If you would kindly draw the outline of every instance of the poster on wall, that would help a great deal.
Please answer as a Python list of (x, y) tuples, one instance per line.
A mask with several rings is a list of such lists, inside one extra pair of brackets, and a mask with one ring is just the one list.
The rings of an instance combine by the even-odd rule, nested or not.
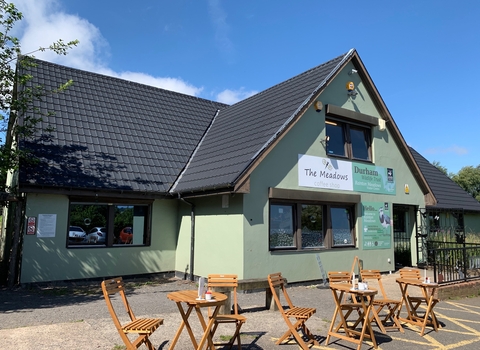
[(56, 231), (56, 214), (39, 214), (38, 216), (37, 237), (42, 238), (51, 237), (55, 237)]
[(351, 162), (333, 159), (306, 155), (298, 154), (298, 186), (363, 192), (392, 195), (396, 195), (396, 185), (393, 168), (388, 168), (367, 164)]
[(387, 249), (391, 248), (392, 232), (392, 227), (393, 223), (391, 217), (390, 210), (390, 206), (388, 202), (362, 202), (363, 212), (362, 210), (363, 234), (363, 249), (367, 250), (370, 249)]

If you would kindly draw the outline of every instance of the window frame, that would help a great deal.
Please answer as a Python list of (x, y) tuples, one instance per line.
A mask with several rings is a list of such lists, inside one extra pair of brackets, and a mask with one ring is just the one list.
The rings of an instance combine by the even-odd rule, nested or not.
[(331, 156), (354, 160), (369, 162), (373, 163), (373, 153), (372, 149), (373, 139), (373, 128), (379, 126), (381, 117), (372, 116), (367, 114), (360, 113), (355, 111), (330, 104), (326, 104), (325, 113), (325, 132), (327, 139), (325, 150), (328, 157), (330, 155), (327, 150), (328, 146), (328, 134), (326, 130), (327, 121), (332, 121), (341, 123), (347, 126), (345, 129), (351, 127), (361, 127), (368, 131), (366, 134), (365, 138), (367, 142), (368, 152), (368, 160), (353, 156), (351, 145), (347, 140), (351, 140), (351, 136), (348, 130), (349, 138), (345, 138), (344, 146), (345, 150), (344, 156), (331, 155)]
[[(372, 151), (372, 126), (341, 120), (337, 118), (326, 117), (325, 122), (325, 132), (327, 139), (325, 152), (328, 157), (338, 157), (356, 161), (373, 162)], [(342, 132), (343, 140), (343, 154), (334, 153), (330, 153), (329, 143), (330, 145), (335, 141), (334, 136), (329, 133), (329, 125), (332, 127), (340, 127)], [(367, 158), (359, 157), (354, 155), (356, 149), (357, 149), (352, 141), (352, 131), (363, 131), (364, 139), (366, 146), (365, 150), (367, 154)]]
[[(151, 238), (152, 234), (151, 229), (153, 200), (139, 200), (110, 198), (94, 199), (87, 197), (70, 197), (69, 201), (66, 237), (66, 248), (69, 249), (99, 248), (136, 247), (146, 247), (151, 245)], [(79, 226), (79, 225), (71, 223), (72, 205), (85, 205), (106, 206), (106, 222), (105, 226), (107, 230), (107, 236), (104, 244), (102, 243), (97, 243), (93, 244), (84, 241), (77, 244), (72, 244), (69, 240), (69, 230), (70, 226)], [(143, 225), (143, 244), (122, 244), (114, 241), (115, 213), (115, 209), (122, 206), (129, 207), (133, 207), (132, 209), (135, 213), (135, 207), (145, 207)], [(85, 231), (88, 236), (91, 228), (84, 229), (84, 225), (80, 225)], [(92, 226), (92, 228), (97, 226)]]
[[(269, 202), (268, 219), (268, 241), (269, 251), (312, 251), (327, 250), (343, 248), (356, 248), (357, 244), (356, 229), (356, 205), (353, 203), (337, 203), (306, 200), (302, 199), (294, 200), (270, 198)], [(292, 206), (293, 213), (292, 217), (293, 233), (293, 246), (271, 246), (272, 207), (277, 205)], [(311, 247), (302, 247), (302, 235), (301, 218), (303, 205), (318, 205), (322, 207), (322, 218), (323, 246)], [(333, 235), (331, 208), (344, 208), (349, 211), (350, 215), (349, 214), (350, 235), (352, 243), (346, 244), (334, 244)]]

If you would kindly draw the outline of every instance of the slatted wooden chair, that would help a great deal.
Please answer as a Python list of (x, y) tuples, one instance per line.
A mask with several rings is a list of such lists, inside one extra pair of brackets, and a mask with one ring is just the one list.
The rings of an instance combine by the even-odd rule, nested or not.
[[(351, 284), (352, 282), (352, 272), (346, 271), (329, 271), (327, 272), (329, 283), (346, 283)], [(347, 301), (348, 296), (350, 295), (347, 293), (345, 293), (343, 302)], [(351, 296), (350, 297), (354, 303), (357, 300)]]
[[(353, 310), (360, 314), (362, 305), (358, 302), (356, 298), (348, 293), (345, 293), (341, 302), (340, 307), (342, 310), (346, 311), (345, 318), (348, 319)], [(329, 271), (327, 272), (329, 283), (332, 284), (339, 283), (343, 283), (352, 284), (352, 272), (348, 271)], [(335, 310), (334, 317), (335, 319), (341, 310)], [(339, 332), (338, 331), (341, 325), (340, 323), (335, 332)], [(353, 327), (357, 326), (359, 322), (357, 322)]]
[[(312, 315), (316, 313), (316, 308), (309, 308), (294, 306), (287, 292), (284, 280), (280, 272), (279, 272), (268, 275), (268, 282), (276, 304), (282, 316), (288, 327), (288, 329), (279, 339), (276, 343), (276, 345), (281, 344), (284, 340), (293, 336), (294, 339), (303, 350), (309, 349), (309, 345), (320, 345), (314, 337), (310, 330), (306, 327), (305, 323)], [(288, 305), (287, 308), (283, 306), (280, 299), (280, 294), (283, 294), (284, 298)], [(306, 343), (298, 331), (302, 331), (303, 335), (309, 339)], [(290, 321), (294, 318), (294, 322)]]
[[(421, 271), (418, 269), (403, 268), (399, 270), (400, 278), (410, 279), (414, 279), (422, 281)], [(427, 305), (427, 299), (423, 296), (410, 296), (407, 291), (407, 296), (409, 304), (412, 308), (412, 312), (416, 315), (420, 305), (424, 304)], [(433, 307), (439, 302), (439, 298), (433, 298)], [(401, 310), (399, 308), (397, 315), (397, 317)]]
[(232, 289), (233, 299), (233, 314), (217, 314), (212, 331), (212, 338), (220, 324), (235, 324), (235, 332), (228, 342), (215, 342), (214, 345), (228, 346), (229, 350), (232, 346), (237, 338), (238, 349), (241, 350), (240, 330), (242, 326), (246, 321), (246, 317), (238, 313), (237, 295), (238, 277), (234, 274), (210, 274), (207, 281), (209, 289), (221, 290), (225, 288)]
[[(149, 350), (154, 350), (154, 347), (148, 338), (159, 326), (163, 324), (163, 319), (157, 318), (136, 318), (128, 302), (125, 292), (125, 288), (122, 277), (117, 277), (102, 282), (101, 285), (104, 297), (109, 311), (115, 325), (120, 335), (128, 350), (138, 349), (142, 344), (146, 345)], [(120, 322), (114, 307), (116, 303), (112, 302), (112, 296), (117, 293), (119, 293), (126, 311), (129, 316), (131, 321), (123, 325)], [(139, 335), (132, 342), (128, 336), (130, 334), (134, 334)]]
[(373, 303), (374, 309), (374, 316), (373, 320), (375, 321), (382, 332), (385, 333), (387, 329), (398, 329), (403, 333), (404, 331), (397, 317), (397, 312), (402, 304), (401, 300), (392, 299), (388, 297), (383, 286), (380, 270), (361, 270), (360, 273), (362, 282), (373, 282), (378, 289), (380, 290), (381, 296), (380, 298), (376, 297)]

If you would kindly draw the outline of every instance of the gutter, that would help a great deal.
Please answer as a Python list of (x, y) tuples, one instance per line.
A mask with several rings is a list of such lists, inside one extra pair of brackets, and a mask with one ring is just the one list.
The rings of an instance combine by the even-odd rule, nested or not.
[(190, 281), (194, 282), (194, 264), (195, 242), (195, 205), (192, 203), (182, 198), (180, 194), (178, 194), (178, 199), (182, 201), (191, 207), (191, 231), (190, 252), (190, 264), (189, 269)]

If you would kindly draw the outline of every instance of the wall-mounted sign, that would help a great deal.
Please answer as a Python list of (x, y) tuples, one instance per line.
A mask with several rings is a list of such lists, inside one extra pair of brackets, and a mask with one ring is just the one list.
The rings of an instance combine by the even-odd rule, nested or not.
[(56, 214), (39, 214), (38, 216), (38, 220), (37, 237), (41, 238), (50, 237), (55, 237), (56, 231)]
[(392, 232), (392, 222), (389, 203), (375, 202), (362, 202), (363, 211), (362, 212), (363, 231), (362, 229), (363, 237), (362, 242), (364, 250), (373, 249), (387, 249), (391, 248)]
[(29, 235), (35, 235), (36, 225), (36, 217), (28, 217), (27, 220), (27, 229), (26, 234)]
[(378, 166), (361, 163), (351, 162), (334, 159), (298, 154), (298, 176), (299, 186), (319, 188), (332, 189), (394, 195), (396, 194), (396, 186), (393, 168), (386, 168)]

